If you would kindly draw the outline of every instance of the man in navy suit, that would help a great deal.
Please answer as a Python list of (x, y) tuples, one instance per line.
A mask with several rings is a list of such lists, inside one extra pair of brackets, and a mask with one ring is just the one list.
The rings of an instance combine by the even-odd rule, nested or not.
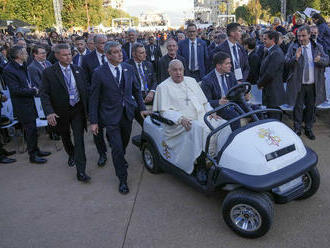
[(132, 52), (133, 45), (136, 41), (137, 35), (136, 31), (132, 29), (131, 29), (129, 30), (128, 31), (128, 40), (123, 46), (123, 48), (127, 55), (128, 59), (131, 59), (133, 57)]
[(78, 53), (74, 56), (72, 60), (73, 64), (80, 66), (82, 65), (82, 60), (83, 56), (84, 56), (90, 53), (90, 51), (86, 48), (86, 44), (85, 39), (83, 36), (80, 36), (76, 38), (74, 42), (75, 48), (77, 49)]
[(160, 47), (156, 44), (155, 43), (155, 39), (153, 35), (152, 35), (148, 37), (149, 44), (144, 48), (146, 48), (147, 60), (151, 62), (154, 68), (154, 71), (156, 72), (158, 71), (158, 67), (157, 69), (159, 59), (162, 57), (162, 53)]
[(187, 34), (188, 38), (179, 42), (178, 47), (179, 45), (178, 54), (186, 59), (188, 66), (188, 71), (187, 75), (195, 78), (198, 82), (206, 75), (207, 71), (207, 65), (208, 57), (207, 46), (205, 42), (197, 37), (197, 27), (194, 23), (190, 23), (187, 27)]
[[(91, 86), (91, 81), (94, 70), (101, 65), (106, 64), (107, 64), (107, 59), (104, 50), (105, 43), (107, 42), (107, 37), (102, 34), (98, 34), (94, 36), (94, 41), (96, 48), (95, 50), (88, 54), (83, 57), (82, 63), (82, 67), (85, 71), (88, 85), (89, 90)], [(106, 154), (107, 150), (106, 145), (104, 139), (103, 129), (101, 125), (100, 125), (98, 134), (93, 136), (93, 139), (99, 154), (98, 166), (102, 167), (105, 165), (107, 158)]]
[[(119, 188), (119, 192), (126, 195), (129, 191), (127, 183), (127, 169), (128, 165), (125, 159), (125, 151), (129, 141), (136, 104), (142, 116), (146, 116), (145, 106), (143, 102), (140, 86), (136, 78), (133, 67), (126, 63), (122, 63), (123, 57), (121, 47), (119, 43), (114, 41), (106, 42), (105, 48), (105, 52), (109, 62), (97, 68), (93, 75), (90, 99), (90, 114), (91, 130), (95, 136), (99, 131), (99, 125), (106, 127), (107, 137), (111, 147), (113, 163), (115, 168), (116, 174), (120, 181)], [(132, 99), (133, 95), (135, 100)]]
[[(215, 108), (221, 105), (228, 103), (228, 101), (226, 98), (226, 94), (228, 93), (229, 89), (238, 84), (237, 83), (235, 76), (231, 70), (231, 62), (230, 55), (223, 52), (219, 52), (214, 55), (213, 62), (216, 66), (214, 70), (213, 70), (202, 79), (201, 87), (211, 106)], [(217, 114), (224, 119), (229, 120), (234, 118), (239, 115), (232, 107), (227, 107), (220, 110)], [(231, 124), (232, 130), (234, 130), (240, 127), (239, 121)]]
[(245, 82), (247, 80), (249, 73), (249, 66), (247, 54), (242, 46), (238, 42), (241, 38), (241, 32), (242, 32), (240, 24), (236, 23), (231, 23), (227, 25), (227, 33), (228, 39), (219, 46), (214, 49), (210, 55), (210, 59), (215, 54), (220, 51), (224, 52), (229, 54), (231, 59), (232, 65), (231, 71), (234, 72), (237, 81)]
[[(156, 75), (153, 69), (152, 63), (146, 60), (146, 49), (142, 43), (134, 43), (132, 50), (133, 58), (126, 62), (133, 66), (136, 77), (140, 85), (141, 90), (143, 99), (144, 99), (144, 103), (148, 105), (152, 105), (155, 92), (157, 86)], [(138, 109), (135, 114), (135, 118), (142, 127), (143, 125), (143, 119), (140, 114)]]

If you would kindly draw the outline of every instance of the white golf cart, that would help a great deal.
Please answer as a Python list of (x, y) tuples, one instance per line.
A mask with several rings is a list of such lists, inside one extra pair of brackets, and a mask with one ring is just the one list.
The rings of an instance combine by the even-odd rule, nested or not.
[[(251, 84), (245, 83), (234, 87), (228, 92), (227, 97), (231, 102), (225, 106), (221, 106), (205, 114), (204, 120), (211, 131), (207, 139), (204, 158), (202, 162), (208, 169), (208, 177), (206, 185), (201, 185), (195, 175), (186, 173), (171, 163), (166, 153), (166, 148), (163, 144), (164, 137), (163, 132), (164, 125), (175, 125), (172, 121), (164, 118), (158, 113), (154, 113), (145, 119), (141, 136), (133, 136), (133, 143), (141, 149), (145, 167), (152, 173), (169, 172), (178, 176), (179, 178), (205, 192), (213, 192), (219, 190), (226, 190), (230, 191), (224, 200), (222, 208), (223, 217), (228, 226), (239, 235), (250, 238), (256, 238), (264, 235), (270, 229), (273, 218), (273, 201), (277, 203), (286, 203), (292, 200), (298, 200), (310, 197), (319, 189), (320, 179), (316, 165), (318, 161), (317, 154), (303, 144), (301, 139), (288, 127), (281, 122), (273, 119), (258, 120), (261, 113), (274, 112), (281, 113), (281, 110), (267, 109), (252, 111), (245, 101), (244, 96), (251, 88)], [(228, 139), (215, 157), (210, 156), (208, 152), (211, 137), (226, 126), (243, 118), (249, 118), (251, 122), (232, 132)], [(235, 108), (241, 115), (216, 128), (212, 127), (207, 117), (223, 108), (231, 106)]]

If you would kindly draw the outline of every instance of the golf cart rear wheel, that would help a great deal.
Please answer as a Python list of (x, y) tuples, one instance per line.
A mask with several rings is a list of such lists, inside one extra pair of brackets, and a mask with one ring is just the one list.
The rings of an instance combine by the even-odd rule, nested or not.
[(273, 204), (271, 200), (268, 195), (262, 193), (258, 193), (240, 189), (229, 193), (226, 197), (223, 203), (223, 217), (227, 225), (235, 232), (239, 235), (243, 237), (250, 238), (257, 238), (262, 236), (267, 233), (271, 226), (273, 218)]
[(320, 183), (320, 176), (317, 168), (315, 167), (303, 175), (302, 180), (305, 185), (305, 189), (303, 195), (298, 198), (297, 199), (297, 200), (301, 200), (306, 199), (310, 197), (316, 193), (319, 187)]
[(158, 155), (153, 147), (150, 143), (143, 144), (142, 153), (144, 165), (148, 171), (154, 174), (157, 174), (161, 172), (161, 167), (160, 169), (159, 164)]

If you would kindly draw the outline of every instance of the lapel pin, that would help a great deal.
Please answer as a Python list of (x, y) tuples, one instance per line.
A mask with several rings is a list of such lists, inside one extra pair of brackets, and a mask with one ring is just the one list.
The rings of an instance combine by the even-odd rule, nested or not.
[(77, 74), (79, 74), (79, 71), (76, 71)]
[(125, 68), (124, 71), (125, 72), (128, 70)]

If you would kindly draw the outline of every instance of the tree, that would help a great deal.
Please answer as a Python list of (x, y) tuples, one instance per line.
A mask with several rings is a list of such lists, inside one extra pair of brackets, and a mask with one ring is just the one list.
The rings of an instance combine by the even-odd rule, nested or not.
[(237, 20), (241, 19), (243, 20), (249, 25), (253, 23), (253, 19), (254, 19), (250, 12), (249, 7), (248, 9), (247, 5), (245, 5), (237, 7), (235, 11), (235, 15)]

